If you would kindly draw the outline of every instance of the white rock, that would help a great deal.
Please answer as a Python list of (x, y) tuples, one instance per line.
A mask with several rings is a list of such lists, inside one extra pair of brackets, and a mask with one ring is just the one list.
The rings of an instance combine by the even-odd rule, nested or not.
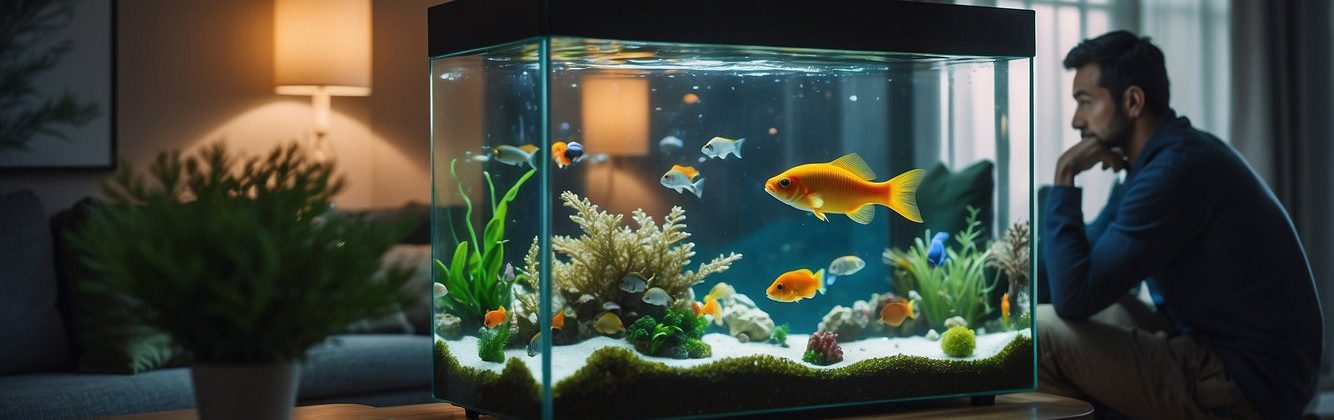
[(928, 340), (935, 341), (939, 340), (940, 336), (940, 335), (935, 329), (931, 329), (927, 332), (926, 337)]
[(738, 338), (743, 334), (751, 341), (767, 341), (776, 326), (768, 314), (761, 310), (738, 305), (727, 312), (724, 316), (724, 320), (728, 327), (731, 335)]

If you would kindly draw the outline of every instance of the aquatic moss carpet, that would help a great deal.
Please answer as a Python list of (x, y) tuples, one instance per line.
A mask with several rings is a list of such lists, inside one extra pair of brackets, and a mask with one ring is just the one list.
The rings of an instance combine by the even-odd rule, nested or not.
[[(904, 355), (866, 360), (835, 369), (813, 369), (799, 362), (765, 355), (731, 358), (686, 369), (643, 360), (625, 348), (602, 348), (593, 353), (584, 367), (553, 387), (554, 412), (557, 418), (612, 418), (690, 416), (864, 402), (1030, 388), (1033, 384), (1033, 340), (1020, 334), (995, 356), (978, 360), (946, 360)], [(540, 414), (540, 386), (523, 363), (512, 357), (500, 374), (459, 365), (443, 342), (435, 343), (436, 396), (476, 410), (510, 417), (537, 418)]]

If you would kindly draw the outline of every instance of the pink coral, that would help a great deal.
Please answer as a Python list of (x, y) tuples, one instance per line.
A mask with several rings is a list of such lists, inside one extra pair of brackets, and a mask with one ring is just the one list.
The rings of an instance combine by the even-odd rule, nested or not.
[(806, 350), (803, 360), (814, 364), (825, 365), (837, 363), (843, 360), (843, 352), (837, 341), (838, 335), (835, 333), (821, 331), (812, 335), (808, 341)]

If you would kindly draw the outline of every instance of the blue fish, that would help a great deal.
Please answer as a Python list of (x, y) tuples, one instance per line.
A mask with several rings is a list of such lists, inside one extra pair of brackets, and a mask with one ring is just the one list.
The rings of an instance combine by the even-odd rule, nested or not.
[(950, 235), (946, 232), (937, 232), (932, 239), (927, 254), (927, 260), (931, 267), (937, 267), (944, 263), (947, 258), (947, 254), (945, 248), (945, 242), (949, 239)]

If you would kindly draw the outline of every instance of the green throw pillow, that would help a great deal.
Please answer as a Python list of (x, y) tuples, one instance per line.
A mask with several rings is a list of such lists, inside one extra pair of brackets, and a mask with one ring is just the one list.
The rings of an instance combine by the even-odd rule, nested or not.
[(910, 229), (909, 241), (915, 237), (921, 238), (929, 228), (931, 232), (948, 232), (953, 236), (964, 228), (968, 214), (967, 207), (972, 206), (979, 210), (978, 220), (986, 230), (983, 237), (994, 237), (996, 232), (991, 232), (990, 226), (993, 222), (994, 204), (994, 164), (987, 160), (982, 160), (953, 173), (942, 163), (938, 163), (926, 172), (917, 191), (917, 201), (924, 223), (915, 225), (917, 229)]
[(76, 371), (88, 373), (115, 373), (130, 374), (144, 372), (170, 365), (180, 354), (167, 335), (140, 322), (126, 310), (133, 302), (122, 296), (83, 290), (79, 282), (95, 274), (81, 263), (80, 257), (69, 248), (66, 234), (78, 228), (87, 217), (90, 207), (99, 205), (91, 199), (86, 199), (53, 217), (53, 228), (57, 234), (55, 238), (56, 246), (58, 274), (63, 303), (61, 307), (66, 319), (72, 319), (71, 338), (76, 355)]

